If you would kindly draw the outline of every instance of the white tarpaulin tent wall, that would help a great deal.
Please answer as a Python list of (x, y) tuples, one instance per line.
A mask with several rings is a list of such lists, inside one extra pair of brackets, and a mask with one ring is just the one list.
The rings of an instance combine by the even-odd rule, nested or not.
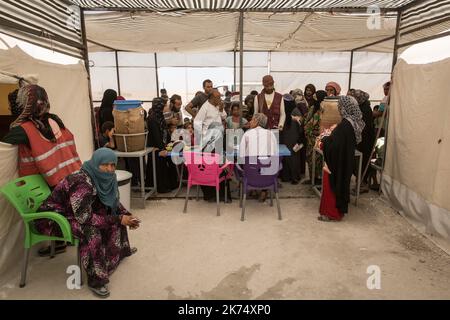
[[(252, 89), (261, 90), (261, 78), (269, 73), (274, 76), (278, 92), (287, 93), (293, 89), (299, 88), (304, 89), (307, 84), (312, 83), (316, 85), (318, 89), (324, 89), (327, 82), (335, 81), (341, 84), (344, 94), (348, 88), (350, 64), (350, 52), (311, 53), (301, 52), (244, 52), (244, 94), (248, 94)], [(94, 100), (98, 103), (101, 99), (104, 91), (111, 88), (116, 90), (127, 99), (135, 99), (150, 101), (157, 95), (155, 59), (154, 54), (117, 52), (117, 70), (115, 52), (95, 52), (89, 54), (93, 95)], [(208, 78), (213, 80), (215, 86), (228, 86), (230, 90), (234, 82), (234, 54), (230, 52), (217, 53), (161, 53), (157, 54), (159, 87), (167, 89), (169, 94), (180, 94), (186, 104), (201, 87), (203, 80)], [(382, 85), (390, 79), (392, 64), (392, 53), (357, 52), (354, 57), (352, 87), (362, 89), (370, 93), (372, 100), (377, 101), (383, 99)], [(241, 82), (238, 74), (237, 83)]]
[[(61, 65), (37, 60), (29, 56), (20, 49), (16, 47), (8, 50), (0, 50), (0, 69), (16, 75), (33, 74), (38, 75), (39, 80), (38, 84), (44, 87), (48, 93), (51, 106), (51, 112), (57, 114), (74, 135), (78, 152), (82, 161), (88, 160), (91, 156), (94, 148), (88, 87), (88, 80), (86, 71), (82, 63), (74, 65)], [(19, 272), (20, 259), (23, 255), (23, 223), (18, 213), (9, 205), (4, 197), (0, 195), (0, 276), (0, 284), (6, 279), (2, 276), (14, 271)], [(17, 148), (4, 144), (0, 144), (0, 169), (1, 173), (0, 182), (1, 186), (17, 177)]]
[(402, 60), (397, 64), (394, 74), (394, 81), (390, 107), (389, 132), (383, 188), (384, 193), (394, 205), (407, 217), (420, 226), (423, 231), (429, 234), (440, 236), (450, 241), (450, 199), (449, 195), (450, 185), (450, 92), (447, 88), (450, 81), (450, 58), (442, 61), (426, 64), (409, 64)]

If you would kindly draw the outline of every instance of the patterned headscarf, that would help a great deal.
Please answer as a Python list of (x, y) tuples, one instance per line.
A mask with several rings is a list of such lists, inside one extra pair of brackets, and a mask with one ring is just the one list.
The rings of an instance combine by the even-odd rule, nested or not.
[(53, 142), (56, 142), (55, 134), (49, 122), (49, 118), (55, 121), (61, 129), (65, 128), (63, 122), (55, 115), (49, 113), (50, 105), (45, 89), (37, 85), (28, 85), (19, 89), (17, 100), (18, 105), (23, 108), (23, 111), (16, 121), (12, 123), (10, 127), (13, 128), (19, 126), (24, 122), (31, 121), (45, 138)]
[(23, 111), (23, 106), (20, 106), (17, 101), (17, 100), (19, 89), (16, 89), (16, 90), (8, 94), (8, 100), (11, 112), (12, 115), (18, 117)]
[(354, 90), (353, 94), (352, 95), (356, 100), (360, 106), (362, 105), (370, 99), (370, 95), (367, 93), (361, 90)]
[(358, 103), (354, 97), (348, 96), (340, 96), (338, 99), (338, 108), (341, 115), (343, 119), (345, 119), (349, 121), (353, 127), (355, 134), (356, 139), (356, 143), (359, 144), (362, 140), (362, 132), (365, 126), (362, 113), (359, 107)]

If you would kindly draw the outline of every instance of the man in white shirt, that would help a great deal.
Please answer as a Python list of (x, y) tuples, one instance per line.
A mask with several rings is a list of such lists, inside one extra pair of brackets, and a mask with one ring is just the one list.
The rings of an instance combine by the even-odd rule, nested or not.
[(220, 92), (216, 89), (215, 89), (210, 93), (208, 101), (205, 102), (197, 114), (194, 120), (194, 130), (196, 135), (201, 134), (201, 137), (195, 137), (196, 142), (199, 142), (202, 148), (208, 144), (212, 144), (216, 141), (223, 137), (224, 128), (222, 122), (226, 119), (227, 115), (224, 109), (224, 105), (222, 101)]
[[(252, 165), (258, 163), (258, 161), (265, 162), (271, 166), (263, 168), (262, 167), (261, 174), (274, 175), (280, 171), (280, 163), (278, 155), (279, 153), (279, 143), (275, 134), (270, 130), (264, 129), (267, 125), (267, 116), (261, 113), (256, 113), (250, 122), (250, 130), (247, 131), (242, 138), (239, 149), (239, 153), (241, 161), (246, 161), (243, 159), (248, 159)], [(267, 189), (260, 192), (259, 202), (264, 202), (267, 197)]]
[(285, 109), (283, 95), (275, 91), (274, 84), (274, 80), (272, 76), (266, 75), (263, 79), (263, 84), (264, 88), (262, 92), (255, 97), (254, 108), (254, 113), (262, 113), (266, 115), (268, 119), (267, 122), (267, 129), (277, 129), (282, 130), (286, 119)]
[(253, 118), (250, 122), (250, 129), (243, 136), (240, 145), (239, 149), (239, 153), (241, 158), (250, 157), (263, 157), (274, 156), (278, 155), (278, 151), (279, 145), (278, 140), (274, 133), (271, 130), (265, 129), (268, 119), (264, 114), (260, 113), (256, 113)]

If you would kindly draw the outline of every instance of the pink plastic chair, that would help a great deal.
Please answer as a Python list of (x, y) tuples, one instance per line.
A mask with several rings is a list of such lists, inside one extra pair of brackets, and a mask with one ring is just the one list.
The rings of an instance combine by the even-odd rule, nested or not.
[[(191, 187), (195, 185), (200, 186), (210, 186), (216, 188), (217, 212), (217, 216), (220, 216), (219, 196), (220, 184), (221, 182), (225, 181), (231, 177), (233, 169), (233, 163), (227, 162), (222, 166), (220, 166), (221, 160), (221, 155), (213, 153), (188, 152), (184, 152), (183, 156), (184, 158), (185, 164), (188, 170), (188, 186), (184, 209), (183, 213), (187, 213), (187, 206)], [(230, 168), (227, 175), (221, 176), (226, 168)], [(225, 192), (225, 203), (227, 200), (227, 192)]]

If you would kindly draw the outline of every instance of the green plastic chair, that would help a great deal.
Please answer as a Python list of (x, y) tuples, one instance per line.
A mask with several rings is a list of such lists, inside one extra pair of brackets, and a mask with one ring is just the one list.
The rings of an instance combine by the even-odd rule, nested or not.
[[(79, 250), (79, 240), (73, 237), (70, 224), (64, 216), (58, 213), (52, 212), (36, 212), (43, 202), (50, 196), (51, 192), (46, 182), (41, 175), (34, 175), (17, 179), (3, 186), (0, 190), (4, 195), (20, 214), (25, 224), (25, 242), (24, 240), (25, 254), (22, 269), (20, 285), (21, 288), (25, 287), (30, 248), (36, 244), (45, 241), (51, 241), (51, 258), (55, 257), (55, 241), (62, 241), (71, 243), (77, 247), (77, 263), (80, 268), (80, 274), (82, 274), (81, 261)], [(49, 236), (38, 233), (34, 226), (34, 221), (41, 219), (48, 219), (53, 221), (58, 224), (61, 230), (63, 237), (57, 237)], [(80, 285), (82, 285), (82, 279), (80, 279)]]

